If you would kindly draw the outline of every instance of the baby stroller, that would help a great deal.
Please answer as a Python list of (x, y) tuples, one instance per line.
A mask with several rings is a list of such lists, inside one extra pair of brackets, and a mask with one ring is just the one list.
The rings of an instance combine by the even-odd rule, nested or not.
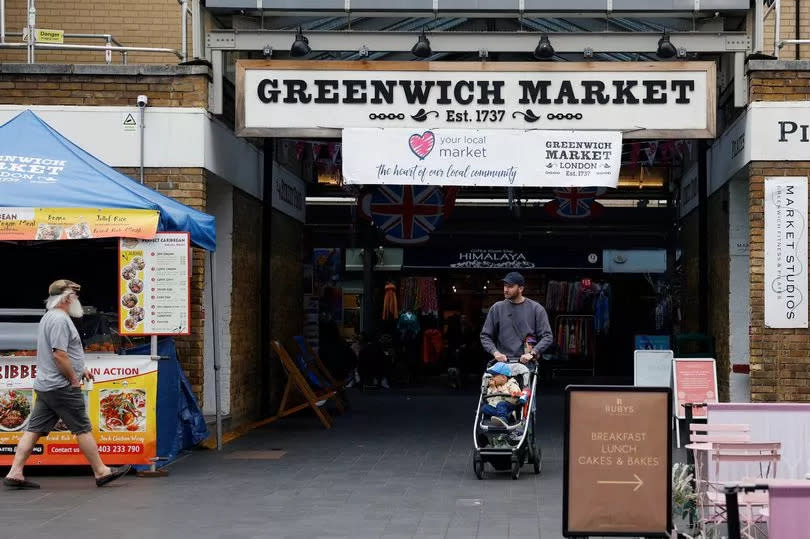
[(483, 479), (485, 463), (489, 462), (497, 471), (511, 470), (513, 480), (518, 480), (523, 464), (527, 461), (533, 465), (534, 473), (539, 475), (542, 465), (541, 451), (535, 440), (533, 407), (534, 407), (536, 383), (536, 368), (534, 364), (525, 365), (511, 358), (507, 364), (511, 371), (511, 375), (523, 390), (530, 389), (526, 404), (518, 404), (510, 414), (507, 426), (493, 425), (484, 419), (483, 407), (487, 400), (499, 396), (508, 397), (512, 395), (499, 394), (487, 395), (488, 384), (492, 375), (487, 372), (483, 375), (480, 395), (474, 425), (474, 436), (473, 469), (478, 479)]

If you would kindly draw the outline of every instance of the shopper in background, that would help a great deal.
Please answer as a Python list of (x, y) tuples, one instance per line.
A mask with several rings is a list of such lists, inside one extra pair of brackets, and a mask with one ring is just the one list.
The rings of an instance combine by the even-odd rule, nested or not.
[[(504, 362), (511, 358), (519, 358), (523, 364), (536, 359), (553, 343), (553, 336), (545, 308), (537, 302), (523, 296), (525, 281), (519, 272), (511, 272), (504, 277), (504, 300), (495, 303), (490, 309), (480, 335), (481, 342), (486, 352), (499, 362)], [(537, 343), (531, 346), (532, 339)]]
[(39, 484), (26, 480), (23, 473), (24, 465), (39, 438), (48, 435), (60, 418), (77, 438), (79, 448), (91, 465), (97, 486), (101, 487), (125, 475), (131, 469), (129, 465), (111, 469), (102, 462), (92, 431), (81, 386), (82, 380), (93, 381), (93, 374), (85, 368), (83, 346), (78, 332), (71, 318), (82, 318), (83, 311), (78, 295), (80, 285), (65, 279), (53, 282), (49, 288), (49, 297), (46, 301), (47, 311), (39, 323), (37, 345), (37, 374), (34, 386), (36, 398), (26, 429), (17, 446), (12, 467), (3, 481), (4, 486), (14, 489), (39, 489)]
[(360, 351), (358, 355), (358, 368), (363, 385), (374, 387), (378, 386), (388, 390), (390, 386), (388, 380), (390, 374), (392, 359), (386, 351), (378, 339), (372, 334), (368, 332), (362, 332), (361, 336)]

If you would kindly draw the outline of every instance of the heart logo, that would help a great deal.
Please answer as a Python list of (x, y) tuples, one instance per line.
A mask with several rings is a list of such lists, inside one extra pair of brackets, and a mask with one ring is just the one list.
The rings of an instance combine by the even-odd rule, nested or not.
[(411, 150), (420, 160), (428, 156), (434, 147), (435, 141), (435, 137), (433, 131), (425, 131), (422, 135), (412, 134), (409, 138), (409, 146)]

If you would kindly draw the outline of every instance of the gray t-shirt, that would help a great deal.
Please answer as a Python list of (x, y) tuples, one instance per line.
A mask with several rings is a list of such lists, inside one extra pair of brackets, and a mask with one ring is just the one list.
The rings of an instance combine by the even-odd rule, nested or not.
[(547, 313), (542, 305), (535, 301), (526, 298), (521, 304), (515, 304), (507, 300), (496, 302), (490, 309), (481, 332), (481, 342), (487, 353), (492, 354), (498, 351), (504, 354), (509, 358), (517, 358), (523, 354), (523, 342), (527, 335), (534, 335), (538, 341), (531, 352), (537, 356), (548, 348), (553, 343), (553, 336), (550, 326)]
[(65, 351), (70, 359), (75, 373), (80, 379), (84, 370), (84, 352), (79, 334), (73, 322), (67, 313), (61, 309), (56, 308), (49, 311), (42, 317), (38, 327), (37, 352), (37, 373), (33, 388), (38, 391), (50, 391), (68, 386), (70, 382), (59, 370), (53, 356), (53, 349)]

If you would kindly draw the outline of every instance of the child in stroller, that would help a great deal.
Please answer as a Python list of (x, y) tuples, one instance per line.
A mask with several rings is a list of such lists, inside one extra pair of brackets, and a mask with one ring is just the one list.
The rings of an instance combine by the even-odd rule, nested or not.
[[(489, 368), (487, 372), (491, 375), (487, 383), (487, 392), (488, 398), (482, 408), (484, 419), (489, 419), (493, 425), (507, 427), (509, 423), (509, 417), (516, 407), (521, 394), (521, 387), (512, 375), (511, 369), (505, 363), (496, 363)], [(511, 395), (510, 398), (503, 395)]]
[(541, 472), (542, 454), (535, 440), (534, 423), (534, 405), (536, 382), (535, 364), (524, 365), (516, 359), (514, 361), (495, 363), (489, 366), (483, 377), (473, 433), (474, 450), (473, 455), (473, 466), (476, 476), (481, 480), (484, 475), (484, 465), (488, 462), (497, 470), (511, 470), (513, 479), (518, 479), (521, 468), (525, 462), (531, 463), (536, 474)]

